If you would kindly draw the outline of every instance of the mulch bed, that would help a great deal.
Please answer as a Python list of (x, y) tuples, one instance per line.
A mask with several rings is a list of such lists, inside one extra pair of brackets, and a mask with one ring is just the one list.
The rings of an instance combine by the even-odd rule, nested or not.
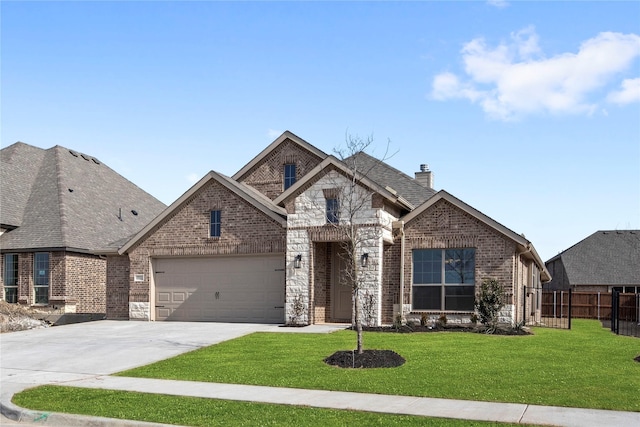
[(401, 366), (406, 362), (403, 357), (391, 350), (372, 350), (364, 350), (362, 354), (352, 351), (338, 351), (323, 360), (325, 363), (342, 368), (389, 368)]
[[(399, 327), (391, 326), (367, 327), (363, 325), (363, 331), (397, 333), (415, 333), (438, 332), (458, 332), (481, 333), (488, 333), (486, 327), (482, 325), (462, 325), (458, 324), (442, 325), (428, 326), (424, 325), (408, 325), (406, 324)], [(491, 333), (495, 335), (532, 335), (531, 330), (520, 328), (499, 327)]]

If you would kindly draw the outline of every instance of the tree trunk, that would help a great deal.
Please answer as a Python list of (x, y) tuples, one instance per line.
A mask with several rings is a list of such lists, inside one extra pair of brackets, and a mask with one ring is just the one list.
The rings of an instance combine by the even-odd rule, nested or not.
[(362, 324), (359, 313), (360, 311), (358, 302), (359, 298), (359, 294), (358, 289), (355, 289), (354, 293), (353, 316), (356, 329), (357, 337), (357, 346), (356, 350), (357, 354), (363, 354), (363, 337)]

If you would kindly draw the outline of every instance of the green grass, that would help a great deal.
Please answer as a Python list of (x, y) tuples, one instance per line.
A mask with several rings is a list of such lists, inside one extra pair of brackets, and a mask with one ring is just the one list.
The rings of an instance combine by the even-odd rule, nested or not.
[(574, 320), (572, 331), (536, 328), (532, 336), (491, 336), (467, 333), (437, 333), (411, 334), (365, 333), (365, 348), (393, 349), (408, 360), (402, 367), (390, 369), (346, 370), (325, 365), (322, 360), (337, 350), (352, 349), (356, 343), (353, 331), (342, 331), (327, 335), (278, 333), (258, 333), (198, 350), (164, 361), (124, 372), (118, 375), (143, 377), (347, 391), (563, 406), (640, 411), (640, 401), (636, 398), (640, 387), (640, 364), (632, 360), (640, 353), (640, 339), (613, 335), (596, 321)]
[(265, 404), (185, 397), (176, 397), (163, 395), (55, 386), (43, 386), (16, 394), (13, 400), (17, 405), (38, 410), (71, 413), (161, 423), (195, 426), (366, 426), (438, 426), (447, 427), (490, 426), (494, 425), (507, 426), (516, 426), (516, 424), (502, 424), (400, 415), (394, 415), (282, 405)]
[[(198, 350), (167, 360), (121, 373), (128, 376), (378, 393), (605, 409), (640, 411), (637, 395), (640, 388), (640, 364), (632, 360), (640, 353), (640, 339), (615, 336), (595, 321), (574, 320), (572, 331), (535, 328), (533, 336), (493, 336), (465, 333), (394, 334), (384, 333), (365, 333), (365, 348), (393, 349), (408, 360), (403, 366), (391, 369), (340, 369), (323, 364), (322, 359), (336, 351), (354, 348), (355, 334), (349, 330), (326, 335), (278, 333), (258, 333)], [(231, 425), (380, 425), (473, 426), (496, 425), (488, 423), (276, 405), (54, 386), (43, 386), (16, 394), (13, 400), (19, 406), (39, 410), (198, 426)]]

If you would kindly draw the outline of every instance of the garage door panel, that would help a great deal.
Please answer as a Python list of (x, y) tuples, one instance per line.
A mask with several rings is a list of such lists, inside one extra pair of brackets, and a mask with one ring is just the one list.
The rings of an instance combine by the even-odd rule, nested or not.
[(154, 279), (156, 291), (156, 320), (207, 321), (236, 322), (278, 323), (284, 322), (284, 255), (270, 256), (195, 258), (154, 259)]

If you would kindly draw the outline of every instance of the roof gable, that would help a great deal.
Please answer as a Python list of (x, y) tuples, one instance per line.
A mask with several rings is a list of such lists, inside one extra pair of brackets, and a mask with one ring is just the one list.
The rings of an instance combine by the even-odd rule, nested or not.
[(640, 230), (600, 230), (591, 235), (547, 261), (549, 263), (561, 258), (569, 283), (580, 285), (625, 285), (640, 284), (640, 234)]
[(233, 193), (282, 226), (286, 228), (286, 211), (272, 202), (269, 198), (263, 195), (256, 190), (244, 184), (239, 183), (228, 177), (214, 171), (211, 171), (201, 179), (159, 215), (138, 232), (129, 239), (118, 251), (121, 255), (125, 253), (151, 233), (157, 227), (162, 224), (183, 206), (189, 202), (189, 200), (211, 181), (215, 181)]
[(417, 218), (424, 212), (440, 200), (445, 200), (486, 225), (501, 234), (515, 242), (523, 253), (528, 253), (541, 270), (543, 277), (548, 281), (551, 277), (542, 260), (530, 241), (523, 236), (511, 230), (469, 205), (444, 190), (440, 190), (434, 196), (400, 219), (407, 223)]
[(248, 163), (232, 176), (232, 179), (236, 181), (242, 181), (245, 176), (254, 168), (262, 162), (275, 150), (286, 141), (289, 140), (309, 152), (322, 159), (326, 158), (328, 155), (317, 148), (296, 135), (289, 131), (286, 131), (277, 138), (267, 147), (263, 150)]
[(390, 202), (397, 205), (403, 209), (408, 210), (414, 209), (412, 205), (390, 188), (384, 188), (363, 174), (355, 173), (344, 163), (333, 156), (329, 155), (317, 166), (273, 201), (277, 204), (281, 205), (290, 198), (295, 197), (305, 190), (324, 175), (328, 170), (335, 170), (344, 175), (350, 177), (355, 177), (359, 184), (380, 195)]

